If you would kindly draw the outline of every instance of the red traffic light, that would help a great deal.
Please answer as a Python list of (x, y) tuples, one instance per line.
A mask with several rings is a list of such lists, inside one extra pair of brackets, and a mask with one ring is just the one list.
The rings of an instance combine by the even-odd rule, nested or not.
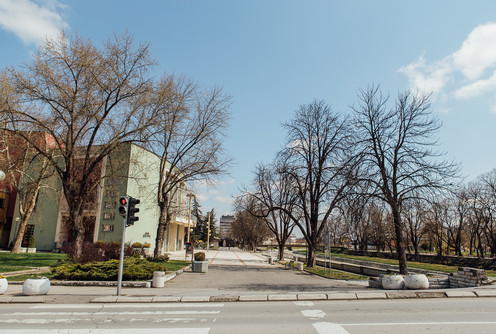
[(123, 205), (127, 205), (127, 198), (123, 197), (121, 197), (120, 200), (120, 204)]

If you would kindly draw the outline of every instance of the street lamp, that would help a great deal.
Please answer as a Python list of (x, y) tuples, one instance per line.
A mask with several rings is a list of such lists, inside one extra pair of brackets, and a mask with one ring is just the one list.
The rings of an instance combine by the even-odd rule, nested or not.
[(190, 233), (191, 215), (191, 205), (192, 197), (196, 196), (191, 193), (193, 192), (190, 192), (190, 193), (186, 195), (189, 199), (188, 223), (187, 236), (187, 241), (189, 244), (190, 240)]
[(4, 180), (6, 177), (6, 175), (4, 171), (2, 170), (0, 170), (0, 182)]

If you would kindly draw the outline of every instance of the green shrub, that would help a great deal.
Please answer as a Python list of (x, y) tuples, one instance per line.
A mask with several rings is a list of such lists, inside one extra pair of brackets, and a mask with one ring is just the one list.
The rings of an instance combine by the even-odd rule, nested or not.
[(35, 248), (35, 237), (36, 236), (32, 235), (31, 236), (28, 243), (28, 247), (31, 248)]
[(165, 262), (169, 261), (169, 257), (166, 253), (165, 255), (159, 256), (147, 256), (146, 259), (147, 260), (150, 262)]
[[(81, 280), (86, 281), (91, 280), (110, 281), (114, 281), (118, 279), (118, 274), (119, 260), (108, 260), (110, 261), (98, 262), (92, 262), (83, 264), (79, 263), (73, 264), (63, 264), (51, 269), (55, 279), (74, 280)], [(158, 263), (153, 263), (146, 260), (135, 257), (132, 257), (124, 260), (123, 280), (147, 280), (153, 278), (153, 271), (165, 271), (166, 269), (165, 265)]]
[(205, 261), (206, 257), (204, 252), (196, 252), (198, 253), (194, 253), (194, 260), (197, 261)]
[(141, 242), (134, 242), (132, 245), (133, 248), (142, 248), (143, 246)]

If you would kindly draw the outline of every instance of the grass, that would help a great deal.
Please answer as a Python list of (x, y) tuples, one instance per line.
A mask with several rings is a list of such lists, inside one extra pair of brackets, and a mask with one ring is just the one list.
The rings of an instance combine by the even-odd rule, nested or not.
[[(336, 270), (332, 269), (329, 273), (329, 269), (322, 267), (317, 266), (313, 268), (311, 268), (304, 266), (304, 270), (308, 272), (332, 279), (349, 280), (369, 279), (368, 277), (352, 273)], [(296, 269), (296, 263), (288, 261), (279, 261), (279, 263), (291, 268)]]
[[(50, 266), (57, 263), (58, 260), (67, 258), (67, 254), (53, 253), (24, 253), (14, 254), (7, 252), (0, 252), (0, 271), (13, 271), (26, 269), (26, 267), (30, 268), (35, 267), (41, 267)], [(8, 269), (14, 269), (12, 270), (3, 270), (4, 267)]]
[(368, 279), (368, 277), (356, 274), (331, 269), (330, 273), (328, 269), (322, 267), (318, 267), (310, 268), (306, 267), (305, 271), (325, 277), (332, 279), (347, 280), (351, 280)]
[(176, 271), (181, 269), (188, 265), (192, 264), (191, 263), (190, 261), (178, 260), (170, 260), (166, 262), (163, 263), (166, 265), (167, 271)]
[[(421, 269), (446, 273), (452, 273), (457, 272), (458, 268), (457, 266), (451, 266), (439, 264), (433, 264), (418, 262), (409, 261), (407, 263), (409, 268), (416, 269)], [(346, 258), (370, 262), (394, 265), (398, 266), (398, 261), (394, 259), (387, 259), (374, 257), (351, 255), (340, 253), (336, 254), (332, 253), (330, 258)], [(496, 270), (486, 270), (487, 277), (496, 277)], [(318, 253), (323, 254), (322, 251)]]
[[(10, 272), (28, 269), (35, 267), (40, 267), (49, 266), (57, 263), (59, 259), (64, 259), (68, 256), (64, 254), (46, 253), (24, 253), (20, 254), (0, 253), (0, 272)], [(7, 277), (7, 281), (23, 281), (30, 278), (45, 277), (53, 280), (53, 274), (49, 272), (47, 273), (29, 274)], [(167, 271), (176, 271), (181, 269), (190, 264), (192, 262), (180, 260), (171, 260), (162, 263), (166, 264)], [(15, 263), (20, 265), (11, 265)], [(5, 262), (9, 265), (4, 265)]]

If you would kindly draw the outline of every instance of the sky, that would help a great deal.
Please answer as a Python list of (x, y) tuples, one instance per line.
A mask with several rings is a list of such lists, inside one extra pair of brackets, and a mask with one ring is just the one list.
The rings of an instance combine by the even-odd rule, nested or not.
[(357, 92), (373, 84), (379, 84), (383, 93), (390, 95), (392, 102), (399, 93), (409, 90), (420, 93), (432, 93), (432, 113), (444, 123), (439, 133), (440, 150), (446, 152), (445, 159), (458, 161), (465, 180), (469, 181), (496, 167), (495, 143), (496, 99), (496, 0), (383, 1), (243, 0), (0, 0), (0, 67), (19, 66), (29, 61), (39, 45), (48, 37), (53, 37), (62, 29), (88, 39), (99, 45), (115, 33), (129, 32), (137, 41), (150, 42), (152, 55), (159, 63), (153, 75), (158, 78), (165, 73), (186, 76), (204, 88), (222, 87), (225, 93), (232, 96), (231, 122), (224, 145), (233, 162), (228, 175), (218, 180), (213, 187), (197, 184), (193, 189), (204, 212), (214, 208), (218, 216), (234, 212), (233, 197), (252, 182), (256, 163), (270, 163), (284, 144), (286, 135), (281, 125), (289, 120), (298, 106), (320, 99), (325, 100), (337, 113), (350, 114), (350, 106), (357, 104)]

